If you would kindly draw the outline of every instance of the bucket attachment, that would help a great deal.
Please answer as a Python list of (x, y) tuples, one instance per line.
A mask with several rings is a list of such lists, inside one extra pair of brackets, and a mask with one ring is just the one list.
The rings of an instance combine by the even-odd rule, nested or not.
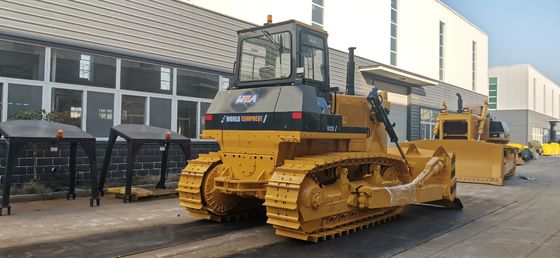
[(421, 140), (402, 143), (405, 148), (412, 143), (418, 148), (423, 149), (434, 150), (442, 146), (449, 152), (455, 152), (456, 158), (456, 171), (457, 181), (461, 182), (489, 184), (494, 185), (503, 185), (503, 181), (504, 177), (511, 176), (515, 171), (516, 154), (514, 149), (503, 145), (478, 141), (466, 140)]

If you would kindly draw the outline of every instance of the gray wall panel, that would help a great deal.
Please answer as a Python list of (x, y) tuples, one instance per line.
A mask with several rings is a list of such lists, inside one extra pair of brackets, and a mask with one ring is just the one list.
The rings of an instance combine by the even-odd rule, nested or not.
[[(331, 87), (339, 87), (341, 91), (345, 91), (348, 56), (348, 53), (338, 50), (331, 48), (329, 54), (330, 82)], [(357, 95), (366, 95), (370, 93), (371, 87), (366, 81), (364, 77), (359, 71), (359, 67), (367, 66), (376, 65), (377, 63), (373, 61), (369, 60), (356, 56), (355, 59), (356, 66), (355, 73), (355, 91)]]
[(496, 120), (503, 121), (507, 123), (510, 130), (510, 138), (512, 143), (527, 144), (531, 136), (530, 135), (531, 132), (528, 125), (528, 110), (494, 110), (490, 113)]
[(237, 36), (236, 30), (252, 26), (252, 24), (218, 14), (177, 1), (140, 0), (122, 1), (47, 0), (43, 1), (33, 0), (2, 0), (0, 4), (0, 33), (18, 37), (22, 37), (101, 50), (187, 65), (207, 66), (230, 71), (235, 57)]

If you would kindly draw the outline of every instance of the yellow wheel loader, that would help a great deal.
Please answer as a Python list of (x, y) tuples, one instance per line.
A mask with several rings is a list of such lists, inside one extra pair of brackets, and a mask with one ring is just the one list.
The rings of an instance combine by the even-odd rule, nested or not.
[(352, 47), (350, 53), (347, 94), (337, 94), (338, 89), (329, 87), (329, 73), (327, 32), (292, 20), (274, 24), (270, 23), (238, 32), (239, 41), (237, 57), (234, 70), (235, 82), (227, 91), (219, 91), (205, 115), (205, 129), (200, 137), (217, 141), (221, 151), (204, 154), (191, 161), (182, 172), (178, 188), (181, 206), (186, 207), (191, 216), (216, 221), (222, 221), (249, 216), (262, 209), (279, 235), (314, 242), (346, 234), (395, 218), (407, 205), (427, 203), (449, 208), (463, 208), (456, 194), (455, 158), (442, 147), (429, 152), (410, 145), (395, 155), (387, 153), (387, 134), (398, 146), (398, 140), (386, 112), (390, 107), (386, 93), (374, 90), (367, 96), (353, 96), (354, 66)]
[(517, 152), (513, 147), (506, 145), (509, 141), (509, 131), (507, 123), (491, 119), (488, 113), (488, 101), (484, 102), (482, 106), (472, 106), (463, 108), (461, 95), (457, 93), (458, 99), (458, 108), (457, 113), (450, 113), (443, 102), (433, 133), (433, 140), (410, 141), (402, 144), (404, 147), (413, 145), (419, 148), (430, 149), (434, 150), (442, 146), (448, 151), (454, 152), (457, 157), (456, 166), (457, 180), (461, 182), (489, 184), (502, 186), (504, 178), (515, 174)]

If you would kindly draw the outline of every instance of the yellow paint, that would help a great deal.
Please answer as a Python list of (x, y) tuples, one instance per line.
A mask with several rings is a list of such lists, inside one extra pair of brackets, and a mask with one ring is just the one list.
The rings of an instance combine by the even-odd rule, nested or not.
[[(445, 205), (451, 206), (456, 196), (454, 189), (456, 179), (453, 175), (455, 168), (453, 154), (441, 149), (434, 151), (421, 150), (412, 145), (405, 150), (411, 167), (407, 168), (399, 155), (387, 151), (387, 136), (382, 123), (372, 120), (371, 106), (363, 96), (337, 96), (333, 103), (337, 114), (342, 116), (343, 126), (368, 128), (368, 133), (340, 133), (285, 131), (205, 130), (201, 138), (217, 140), (221, 151), (203, 155), (190, 163), (182, 172), (179, 187), (181, 206), (185, 207), (196, 217), (219, 221), (251, 214), (261, 207), (263, 199), (269, 224), (274, 225), (277, 234), (303, 240), (316, 241), (371, 224), (390, 219), (402, 212), (405, 205), (445, 200)], [(385, 107), (390, 108), (389, 102), (385, 101)]]
[[(446, 112), (441, 112), (437, 119), (436, 128), (434, 131), (435, 140), (422, 140), (403, 143), (403, 147), (413, 144), (420, 148), (434, 150), (442, 146), (448, 151), (455, 152), (457, 159), (456, 163), (457, 169), (457, 178), (458, 182), (480, 183), (498, 185), (503, 185), (504, 177), (513, 175), (515, 169), (517, 154), (514, 148), (506, 145), (509, 139), (490, 137), (489, 126), (490, 122), (487, 115), (488, 111), (488, 103), (486, 100), (483, 105), (477, 107), (465, 108), (462, 113), (452, 114), (447, 112), (444, 104), (442, 108)], [(462, 121), (467, 124), (467, 132), (463, 134), (445, 134), (444, 124), (450, 121)]]

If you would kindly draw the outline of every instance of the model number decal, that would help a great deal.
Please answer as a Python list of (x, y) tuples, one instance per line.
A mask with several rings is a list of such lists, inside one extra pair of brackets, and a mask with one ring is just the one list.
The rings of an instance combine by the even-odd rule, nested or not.
[(253, 95), (239, 95), (235, 101), (235, 104), (255, 104), (257, 101), (258, 96), (255, 94), (251, 94)]

